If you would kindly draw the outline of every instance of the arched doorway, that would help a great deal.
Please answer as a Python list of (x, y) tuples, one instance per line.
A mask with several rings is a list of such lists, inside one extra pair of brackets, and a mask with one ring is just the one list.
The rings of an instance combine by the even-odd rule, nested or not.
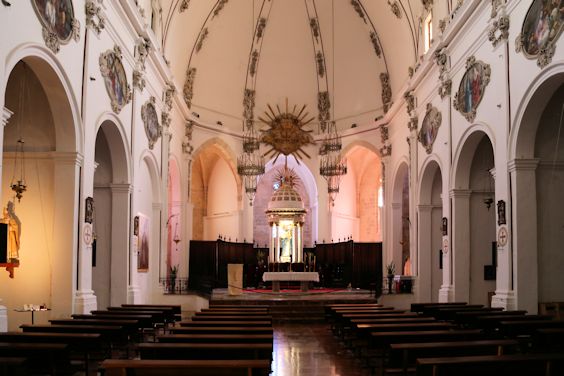
[(106, 120), (100, 126), (96, 137), (95, 150), (96, 169), (94, 175), (94, 184), (93, 195), (95, 206), (93, 226), (95, 237), (95, 248), (93, 245), (92, 266), (92, 287), (97, 298), (98, 307), (104, 307), (118, 305), (126, 301), (127, 297), (127, 274), (123, 272), (127, 267), (128, 263), (129, 209), (130, 195), (129, 172), (125, 143), (119, 128), (113, 120)]
[(364, 146), (358, 145), (353, 145), (344, 152), (347, 160), (347, 174), (341, 178), (340, 191), (335, 200), (332, 210), (333, 222), (331, 231), (334, 240), (345, 239), (351, 236), (355, 241), (364, 242), (376, 242), (382, 240), (378, 202), (378, 192), (381, 186), (381, 161), (378, 155), (373, 151)]
[(496, 240), (495, 189), (494, 180), (495, 176), (493, 147), (489, 136), (482, 130), (469, 131), (463, 143), (456, 160), (455, 169), (454, 188), (451, 193), (453, 203), (452, 250), (453, 254), (454, 300), (459, 301), (468, 301), (475, 304), (489, 305), (488, 297), (494, 292), (496, 287), (495, 278), (485, 276), (484, 267), (493, 264), (496, 252), (495, 245)]
[(515, 128), (511, 138), (511, 158), (509, 168), (511, 174), (513, 231), (513, 280), (517, 307), (532, 313), (537, 312), (539, 304), (564, 300), (564, 292), (559, 277), (564, 266), (564, 256), (561, 245), (564, 239), (561, 231), (564, 221), (562, 214), (562, 195), (564, 172), (564, 149), (561, 141), (564, 106), (564, 67), (561, 63), (543, 71), (533, 82), (525, 94), (522, 105), (518, 109)]
[(424, 166), (420, 186), (420, 191), (418, 208), (418, 268), (417, 272), (418, 276), (418, 285), (417, 292), (419, 301), (424, 301), (437, 302), (439, 297), (439, 290), (442, 284), (442, 219), (443, 215), (442, 194), (442, 185), (443, 185), (441, 168), (436, 161), (432, 160)]
[(393, 181), (391, 211), (392, 209), (392, 227), (391, 247), (392, 255), (389, 255), (388, 263), (393, 262), (395, 266), (395, 274), (402, 274), (404, 263), (410, 255), (410, 238), (411, 220), (409, 217), (409, 169), (406, 162), (402, 161), (399, 165), (396, 171), (395, 177)]
[[(185, 270), (185, 266), (181, 264), (182, 258), (182, 215), (182, 206), (180, 188), (180, 171), (176, 159), (172, 158), (169, 160), (168, 179), (168, 188), (167, 233), (166, 273), (167, 278), (170, 278), (171, 272), (175, 275), (179, 274), (180, 269)], [(176, 272), (171, 271), (176, 270)]]
[[(28, 56), (20, 60), (7, 63), (7, 69), (12, 68), (8, 77), (5, 95), (5, 107), (14, 113), (4, 129), (2, 172), (2, 207), (11, 201), (15, 204), (15, 212), (21, 223), (21, 236), (19, 246), (19, 265), (12, 280), (4, 270), (0, 275), (0, 293), (9, 311), (9, 330), (16, 330), (27, 318), (13, 314), (13, 310), (31, 302), (43, 303), (52, 308), (51, 316), (69, 315), (73, 309), (77, 277), (77, 215), (80, 160), (77, 151), (77, 140), (78, 126), (72, 105), (75, 101), (69, 98), (68, 84), (62, 79), (61, 71), (54, 63), (35, 56)], [(25, 183), (28, 187), (20, 201), (14, 197), (14, 192), (8, 187), (22, 178), (21, 158), (16, 158), (17, 140), (24, 140), (23, 149), (25, 153)], [(24, 54), (23, 50), (11, 53), (12, 57)], [(43, 315), (45, 321), (50, 315)]]

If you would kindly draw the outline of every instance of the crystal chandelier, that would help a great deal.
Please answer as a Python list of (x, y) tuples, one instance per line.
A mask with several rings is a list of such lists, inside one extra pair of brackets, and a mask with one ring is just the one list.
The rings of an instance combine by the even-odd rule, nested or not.
[(256, 193), (258, 176), (264, 174), (265, 168), (264, 158), (260, 154), (259, 150), (260, 144), (258, 136), (254, 128), (252, 121), (248, 121), (245, 133), (243, 137), (243, 153), (237, 158), (237, 171), (239, 175), (243, 177), (245, 192), (252, 206), (253, 201)]

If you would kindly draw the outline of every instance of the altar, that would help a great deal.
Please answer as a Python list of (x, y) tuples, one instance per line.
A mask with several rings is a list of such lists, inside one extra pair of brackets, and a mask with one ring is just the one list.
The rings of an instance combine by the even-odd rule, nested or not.
[(298, 281), (300, 282), (301, 290), (305, 292), (309, 291), (309, 282), (319, 282), (319, 274), (316, 272), (263, 272), (263, 281), (265, 282), (272, 281), (272, 292), (280, 292), (280, 282), (283, 281), (287, 282)]

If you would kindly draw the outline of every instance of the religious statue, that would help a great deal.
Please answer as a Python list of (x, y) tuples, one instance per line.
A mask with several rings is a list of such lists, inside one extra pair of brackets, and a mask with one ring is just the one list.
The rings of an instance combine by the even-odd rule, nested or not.
[(14, 204), (12, 201), (8, 201), (7, 206), (3, 211), (2, 223), (6, 223), (8, 226), (8, 256), (7, 258), (9, 263), (19, 264), (19, 254), (21, 231), (21, 222), (18, 217), (15, 213), (14, 208)]

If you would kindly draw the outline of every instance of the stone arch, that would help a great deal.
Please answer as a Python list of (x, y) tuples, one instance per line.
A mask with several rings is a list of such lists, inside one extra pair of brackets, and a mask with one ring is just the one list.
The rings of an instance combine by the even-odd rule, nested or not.
[(391, 197), (391, 244), (389, 248), (388, 263), (393, 261), (395, 265), (397, 274), (402, 274), (403, 264), (410, 251), (410, 246), (409, 241), (410, 237), (411, 221), (409, 217), (409, 191), (410, 187), (409, 178), (409, 165), (406, 158), (404, 157), (397, 162), (395, 170), (392, 176), (392, 187), (391, 194), (387, 197)]

